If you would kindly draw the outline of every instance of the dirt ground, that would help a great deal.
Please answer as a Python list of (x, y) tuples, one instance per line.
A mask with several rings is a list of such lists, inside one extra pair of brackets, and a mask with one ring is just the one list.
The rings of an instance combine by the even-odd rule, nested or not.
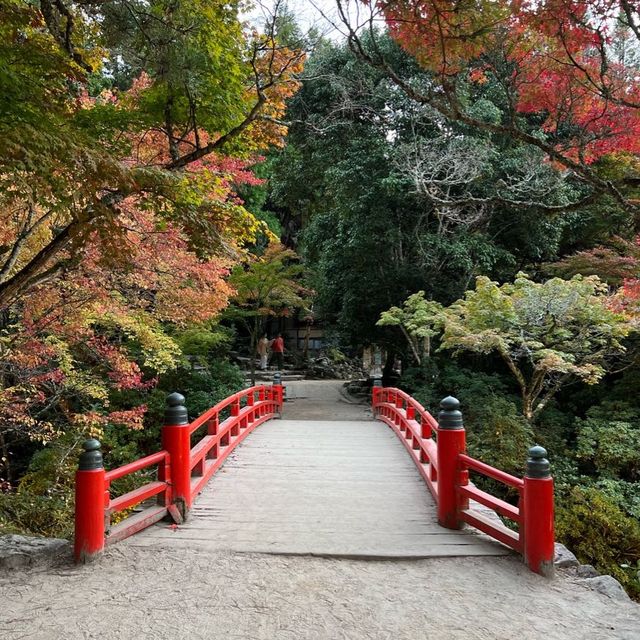
[(640, 636), (640, 607), (634, 603), (615, 601), (563, 576), (550, 581), (529, 572), (516, 558), (458, 558), (405, 561), (372, 561), (224, 553), (208, 554), (201, 551), (133, 547), (124, 542), (91, 565), (0, 575), (0, 636), (3, 640), (106, 639), (144, 639), (359, 640), (454, 640), (459, 638), (485, 640), (547, 639), (570, 640), (638, 640)]

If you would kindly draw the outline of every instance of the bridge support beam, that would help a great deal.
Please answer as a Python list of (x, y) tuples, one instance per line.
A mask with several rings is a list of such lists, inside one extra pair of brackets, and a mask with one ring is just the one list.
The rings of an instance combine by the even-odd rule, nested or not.
[(167, 407), (165, 411), (165, 424), (162, 430), (162, 446), (170, 455), (170, 469), (172, 502), (177, 505), (183, 518), (185, 519), (191, 506), (191, 476), (190, 455), (191, 451), (190, 438), (190, 429), (186, 407), (184, 405), (185, 397), (178, 393), (172, 393), (167, 398)]

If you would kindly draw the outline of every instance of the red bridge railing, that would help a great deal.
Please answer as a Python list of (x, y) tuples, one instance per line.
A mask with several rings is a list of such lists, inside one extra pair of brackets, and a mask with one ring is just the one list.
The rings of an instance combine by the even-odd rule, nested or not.
[[(523, 555), (526, 563), (534, 572), (546, 575), (553, 573), (554, 549), (554, 506), (553, 485), (545, 450), (538, 446), (530, 448), (526, 473), (523, 480), (466, 455), (466, 436), (459, 403), (455, 398), (447, 397), (442, 402), (437, 421), (420, 403), (399, 389), (374, 386), (372, 399), (374, 414), (393, 429), (407, 449), (436, 502), (439, 524), (450, 529), (461, 529), (465, 523), (487, 534)], [(469, 482), (469, 472), (485, 476), (516, 490), (519, 496), (517, 507), (478, 488)], [(516, 523), (517, 532), (472, 506), (475, 502)]]
[[(162, 430), (162, 450), (116, 469), (105, 471), (99, 442), (94, 439), (86, 441), (76, 476), (76, 500), (74, 553), (76, 561), (87, 561), (102, 552), (105, 546), (124, 539), (168, 516), (178, 525), (186, 517), (196, 497), (238, 444), (257, 426), (281, 413), (283, 404), (283, 388), (279, 383), (271, 386), (260, 385), (243, 390), (225, 399), (189, 423), (184, 396), (173, 392), (167, 399), (168, 406), (165, 415), (165, 425)], [(157, 467), (156, 479), (120, 496), (112, 497), (111, 482), (150, 467)], [(112, 516), (148, 502), (154, 498), (153, 502), (111, 526)]]

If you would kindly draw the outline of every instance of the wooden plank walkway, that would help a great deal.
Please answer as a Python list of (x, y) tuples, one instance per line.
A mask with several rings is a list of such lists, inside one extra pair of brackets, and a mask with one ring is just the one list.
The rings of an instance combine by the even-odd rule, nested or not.
[[(186, 523), (176, 529), (161, 523), (132, 538), (126, 543), (137, 546), (183, 546), (210, 550), (345, 557), (393, 558), (417, 558), (447, 556), (506, 555), (509, 549), (472, 530), (453, 531), (438, 527), (432, 498), (397, 437), (382, 423), (366, 418), (362, 407), (343, 407), (351, 419), (311, 420), (304, 407), (304, 383), (291, 394), (300, 399), (285, 407), (285, 415), (298, 414), (301, 419), (273, 420), (261, 426), (242, 443), (199, 497)], [(313, 416), (319, 409), (319, 397), (307, 397)], [(306, 388), (325, 393), (330, 386), (317, 385)], [(332, 397), (332, 415), (337, 414)]]

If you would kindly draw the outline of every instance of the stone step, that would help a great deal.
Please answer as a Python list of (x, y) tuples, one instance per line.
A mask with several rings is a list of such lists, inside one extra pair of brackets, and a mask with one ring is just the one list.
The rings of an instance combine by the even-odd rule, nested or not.
[[(299, 381), (305, 379), (305, 375), (302, 373), (292, 373), (284, 372), (281, 377), (282, 382), (293, 381)], [(274, 372), (256, 372), (255, 377), (257, 381), (266, 382), (273, 382)], [(250, 373), (245, 373), (245, 379), (249, 381), (251, 377)]]

